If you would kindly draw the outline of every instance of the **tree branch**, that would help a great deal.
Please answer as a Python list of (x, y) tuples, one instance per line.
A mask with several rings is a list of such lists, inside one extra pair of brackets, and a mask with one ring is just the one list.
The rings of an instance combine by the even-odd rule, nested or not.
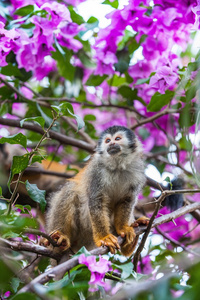
[[(63, 144), (68, 145), (74, 146), (81, 149), (85, 150), (91, 153), (94, 151), (94, 146), (84, 141), (78, 140), (60, 133), (50, 130), (49, 133), (49, 137), (58, 141)], [(20, 124), (20, 120), (7, 119), (0, 117), (0, 124), (7, 126), (21, 128), (33, 131), (43, 135), (45, 131), (39, 126), (28, 122), (24, 122), (22, 126)]]
[(167, 108), (162, 111), (148, 118), (143, 119), (145, 120), (140, 121), (136, 124), (131, 127), (130, 129), (135, 130), (136, 128), (148, 123), (150, 123), (159, 118), (167, 114), (179, 113), (180, 112), (179, 110)]
[(18, 251), (23, 251), (35, 253), (39, 255), (43, 255), (52, 258), (57, 259), (58, 257), (58, 255), (54, 253), (51, 249), (41, 246), (40, 245), (26, 242), (12, 241), (7, 240), (2, 238), (0, 238), (0, 244), (4, 247), (10, 248), (11, 250)]
[[(64, 274), (65, 273), (77, 265), (78, 265), (78, 257), (76, 256), (71, 259), (49, 270), (35, 278), (34, 280), (27, 285), (23, 287), (20, 291), (21, 292), (26, 292), (31, 289), (32, 285), (36, 284), (38, 283), (43, 284), (47, 282), (51, 279), (54, 278), (62, 273)], [(193, 203), (193, 204), (180, 208), (177, 210), (173, 212), (155, 219), (151, 227), (152, 228), (153, 228), (161, 224), (168, 222), (181, 216), (185, 214), (193, 211), (197, 209), (200, 209), (200, 203)], [(105, 247), (100, 247), (90, 251), (91, 256), (92, 255), (102, 255), (107, 253), (109, 248)], [(143, 233), (147, 230), (147, 226), (141, 226), (139, 227), (134, 229), (136, 233), (136, 235), (139, 235)], [(118, 237), (118, 244), (122, 244), (123, 240), (121, 237)], [(169, 195), (171, 191), (170, 190), (169, 193), (165, 193)], [(200, 192), (200, 190), (197, 191)]]

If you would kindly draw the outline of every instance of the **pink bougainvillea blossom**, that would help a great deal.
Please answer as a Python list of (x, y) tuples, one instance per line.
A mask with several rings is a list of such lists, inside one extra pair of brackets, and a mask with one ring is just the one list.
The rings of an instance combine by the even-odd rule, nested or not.
[(105, 290), (109, 290), (110, 289), (110, 285), (104, 281), (103, 280), (106, 272), (107, 272), (112, 270), (111, 266), (111, 262), (99, 256), (99, 261), (96, 261), (96, 257), (94, 256), (87, 256), (87, 257), (83, 254), (82, 253), (79, 257), (79, 263), (81, 264), (85, 264), (91, 272), (91, 277), (89, 282), (90, 286), (89, 290), (93, 292), (98, 290), (98, 286), (100, 286), (104, 287)]
[(1, 67), (7, 65), (6, 58), (6, 57), (10, 52), (12, 50), (16, 47), (15, 46), (14, 42), (18, 39), (19, 39), (20, 35), (14, 28), (10, 30), (6, 30), (5, 28), (5, 24), (2, 22), (0, 22), (0, 65)]
[(173, 71), (170, 67), (166, 66), (161, 66), (157, 71), (155, 75), (151, 77), (149, 85), (153, 88), (154, 88), (159, 92), (162, 94), (164, 94), (166, 90), (170, 88), (173, 89), (175, 85), (175, 84), (178, 80), (178, 74)]

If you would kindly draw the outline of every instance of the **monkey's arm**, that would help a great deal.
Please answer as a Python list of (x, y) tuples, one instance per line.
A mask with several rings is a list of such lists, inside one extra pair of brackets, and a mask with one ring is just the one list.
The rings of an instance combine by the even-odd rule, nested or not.
[(109, 247), (111, 253), (115, 253), (115, 250), (120, 248), (119, 243), (118, 245), (117, 237), (110, 233), (110, 221), (108, 209), (106, 205), (106, 197), (102, 195), (99, 195), (94, 198), (89, 198), (89, 208), (92, 226), (94, 242), (98, 247), (102, 246), (106, 246)]

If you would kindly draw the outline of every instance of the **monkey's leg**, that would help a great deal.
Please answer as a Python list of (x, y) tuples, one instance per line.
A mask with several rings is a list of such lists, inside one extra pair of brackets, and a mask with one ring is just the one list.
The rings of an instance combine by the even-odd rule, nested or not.
[[(58, 230), (56, 230), (50, 233), (50, 237), (55, 241), (57, 246), (58, 246), (60, 251), (64, 251), (68, 249), (70, 246), (70, 241), (67, 235), (65, 235), (61, 232)], [(46, 239), (42, 239), (40, 243), (44, 246), (46, 247), (50, 245), (50, 242)]]
[[(131, 243), (124, 243), (122, 246), (122, 254), (126, 256), (130, 256), (133, 252), (137, 244), (139, 236), (135, 236), (134, 241)], [(146, 226), (149, 224), (149, 218), (148, 218), (144, 216), (139, 218), (136, 221), (130, 225), (134, 228), (139, 226), (141, 225)]]
[(137, 243), (138, 238), (136, 238), (136, 235), (133, 226), (129, 225), (130, 219), (133, 212), (133, 203), (134, 199), (131, 197), (127, 197), (127, 198), (122, 201), (124, 202), (119, 203), (115, 210), (115, 216), (114, 220), (115, 228), (118, 234), (123, 238), (125, 238), (125, 240), (121, 246), (121, 253), (126, 256), (130, 256), (134, 250), (135, 247)]

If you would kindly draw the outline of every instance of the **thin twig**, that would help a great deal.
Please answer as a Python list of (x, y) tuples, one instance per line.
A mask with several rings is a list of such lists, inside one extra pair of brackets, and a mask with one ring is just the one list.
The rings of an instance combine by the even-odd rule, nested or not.
[(50, 236), (47, 234), (39, 230), (34, 229), (30, 228), (26, 229), (24, 229), (23, 232), (27, 234), (31, 234), (41, 236), (47, 239), (53, 246), (57, 246), (57, 242), (56, 244), (55, 240), (52, 239), (51, 236)]
[(160, 208), (162, 202), (167, 196), (167, 191), (163, 191), (161, 195), (157, 201), (155, 210), (154, 211), (149, 221), (149, 223), (141, 241), (138, 247), (134, 256), (134, 269), (137, 273), (137, 267), (140, 255), (143, 249), (148, 236), (151, 230), (152, 225), (154, 220), (155, 219)]
[(140, 121), (136, 124), (131, 127), (132, 130), (135, 130), (136, 128), (148, 123), (150, 123), (159, 118), (167, 114), (179, 113), (180, 112), (179, 110), (167, 108), (162, 111), (150, 117), (143, 119), (145, 120)]
[[(36, 152), (37, 152), (41, 144), (50, 131), (58, 117), (59, 116), (55, 117), (54, 117), (52, 122), (49, 127), (48, 127), (46, 131), (44, 131), (42, 136), (40, 140), (36, 146), (29, 154), (29, 163)], [(25, 171), (23, 171), (19, 173), (18, 178), (16, 183), (12, 194), (10, 200), (8, 207), (8, 211), (7, 214), (9, 215), (11, 211), (13, 203), (14, 203), (18, 189), (20, 183), (22, 179), (24, 172)]]
[(200, 254), (197, 253), (189, 249), (183, 244), (178, 241), (177, 241), (169, 236), (165, 233), (157, 226), (155, 227), (158, 233), (162, 235), (165, 239), (169, 240), (170, 242), (176, 246), (180, 247), (185, 251), (194, 255), (200, 257)]

